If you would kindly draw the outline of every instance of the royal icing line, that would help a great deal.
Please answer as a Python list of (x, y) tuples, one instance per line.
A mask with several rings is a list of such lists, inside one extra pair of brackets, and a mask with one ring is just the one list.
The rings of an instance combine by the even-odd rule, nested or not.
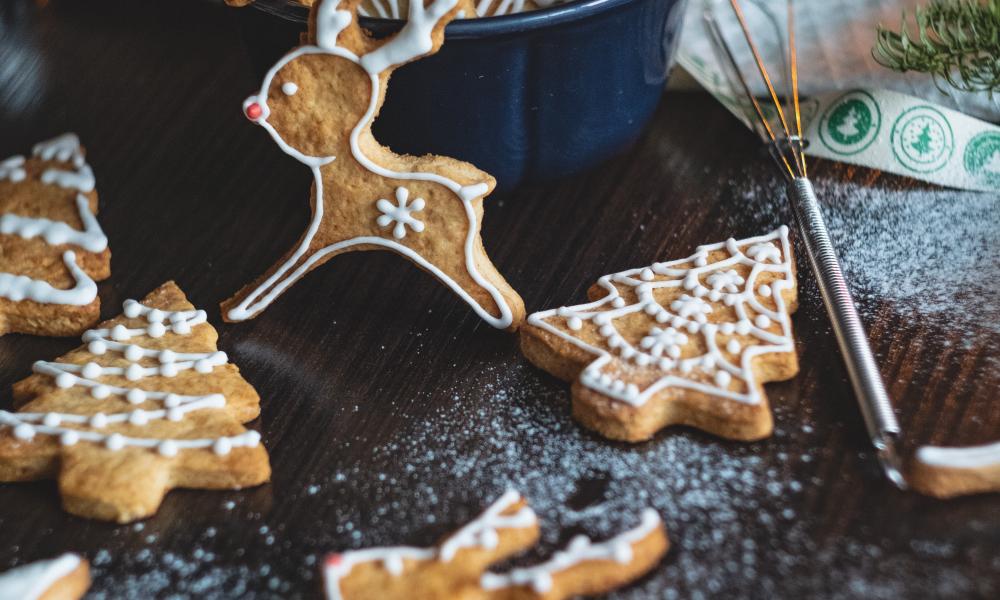
[(80, 557), (74, 554), (65, 554), (57, 558), (29, 564), (0, 574), (0, 599), (19, 600), (36, 600), (48, 591), (55, 583), (74, 572), (81, 563)]
[[(40, 237), (49, 245), (73, 244), (91, 252), (102, 252), (107, 246), (107, 239), (89, 206), (89, 200), (79, 192), (75, 199), (84, 230), (78, 230), (65, 223), (42, 218), (25, 217), (8, 213), (0, 216), (0, 233), (18, 236), (27, 239)], [(0, 273), (0, 296), (15, 301), (28, 300), (43, 303), (81, 306), (91, 303), (97, 295), (97, 284), (77, 265), (75, 252), (65, 251), (62, 257), (74, 281), (74, 286), (68, 289), (55, 288), (47, 282), (9, 273)], [(34, 147), (33, 154), (43, 160), (56, 160), (73, 164), (78, 171), (67, 171), (51, 168), (43, 172), (40, 179), (43, 183), (76, 189), (84, 193), (94, 190), (94, 175), (80, 151), (78, 138), (74, 134), (68, 133)], [(24, 180), (23, 157), (17, 156), (0, 163), (0, 180), (5, 176), (15, 182)]]
[[(258, 432), (250, 430), (238, 435), (207, 439), (165, 439), (129, 437), (116, 433), (107, 434), (67, 427), (62, 424), (85, 425), (98, 430), (117, 423), (144, 426), (155, 420), (181, 421), (190, 411), (225, 407), (226, 401), (222, 394), (190, 395), (105, 384), (97, 380), (104, 375), (123, 376), (131, 382), (152, 376), (173, 377), (180, 371), (191, 369), (204, 374), (211, 373), (215, 367), (226, 364), (228, 359), (224, 352), (190, 353), (176, 352), (170, 349), (152, 349), (126, 342), (136, 337), (160, 338), (169, 330), (178, 335), (189, 335), (194, 327), (207, 321), (204, 310), (167, 311), (149, 307), (128, 299), (123, 306), (125, 316), (131, 319), (144, 318), (147, 324), (140, 328), (128, 328), (121, 324), (109, 329), (96, 329), (85, 332), (82, 338), (91, 353), (100, 356), (110, 352), (120, 353), (131, 364), (126, 367), (102, 366), (94, 362), (79, 365), (67, 363), (39, 361), (32, 367), (35, 373), (52, 377), (58, 388), (86, 387), (94, 399), (103, 399), (113, 395), (122, 397), (135, 406), (150, 401), (160, 402), (162, 409), (137, 409), (129, 412), (87, 415), (56, 413), (16, 413), (0, 410), (0, 425), (11, 428), (15, 437), (30, 442), (37, 434), (58, 437), (61, 445), (70, 446), (82, 441), (104, 444), (109, 450), (120, 450), (126, 447), (155, 448), (163, 456), (175, 456), (179, 450), (211, 448), (217, 455), (227, 455), (234, 447), (256, 447), (261, 439)], [(138, 361), (154, 358), (160, 366), (141, 366)]]
[(498, 531), (502, 529), (522, 529), (532, 527), (538, 522), (533, 510), (526, 506), (511, 515), (501, 514), (522, 499), (518, 491), (508, 490), (477, 518), (459, 530), (443, 542), (438, 549), (401, 546), (365, 549), (332, 556), (325, 562), (324, 573), (327, 597), (332, 600), (342, 600), (340, 581), (349, 574), (355, 565), (370, 562), (379, 562), (391, 574), (395, 576), (402, 574), (406, 560), (420, 561), (437, 560), (449, 563), (461, 549), (476, 548), (494, 549), (499, 542)]
[(544, 594), (552, 589), (554, 575), (586, 561), (613, 561), (624, 565), (632, 560), (634, 555), (633, 546), (646, 538), (660, 525), (661, 519), (655, 510), (648, 508), (643, 511), (640, 524), (635, 528), (603, 542), (594, 543), (586, 536), (581, 535), (574, 538), (565, 550), (555, 553), (550, 561), (531, 567), (514, 569), (506, 574), (484, 573), (480, 580), (482, 588), (489, 590), (529, 585), (535, 593)]
[(1000, 441), (990, 444), (966, 447), (946, 447), (924, 446), (918, 449), (916, 456), (918, 460), (926, 465), (933, 467), (964, 469), (982, 468), (996, 466), (1000, 466)]
[(107, 247), (108, 241), (96, 218), (90, 210), (88, 197), (78, 193), (76, 200), (79, 214), (84, 227), (82, 231), (74, 228), (64, 222), (40, 218), (25, 217), (8, 213), (0, 216), (0, 234), (17, 235), (25, 239), (40, 237), (49, 245), (73, 244), (93, 253), (101, 252)]
[[(591, 303), (542, 311), (529, 316), (528, 322), (549, 332), (598, 357), (584, 369), (579, 380), (586, 386), (610, 397), (635, 406), (643, 405), (657, 392), (668, 387), (688, 388), (750, 404), (760, 403), (759, 386), (752, 384), (752, 361), (755, 356), (771, 352), (790, 352), (794, 350), (790, 322), (781, 292), (794, 286), (787, 226), (783, 226), (770, 234), (740, 241), (733, 240), (699, 247), (692, 257), (601, 277), (597, 283), (609, 293), (600, 300)], [(664, 370), (677, 369), (683, 374), (698, 369), (712, 376), (715, 386), (673, 375), (665, 375), (643, 390), (600, 371), (613, 359), (610, 352), (587, 343), (549, 322), (557, 317), (572, 331), (581, 330), (584, 322), (592, 322), (609, 347), (623, 359), (641, 367), (655, 365)], [(648, 337), (671, 338), (676, 344), (663, 343), (667, 357), (653, 353), (656, 341), (635, 348), (616, 331), (614, 319), (640, 311), (652, 315), (661, 326), (650, 330)], [(752, 335), (766, 344), (746, 347), (739, 366), (728, 362), (715, 340), (719, 334)], [(670, 349), (679, 342), (681, 336), (702, 334), (708, 351), (703, 355), (677, 360)], [(712, 306), (704, 301), (706, 297), (713, 301), (722, 300), (734, 309), (738, 318), (737, 323), (709, 323), (706, 318)], [(756, 299), (757, 279), (761, 272), (771, 272), (782, 276), (767, 287), (777, 310), (766, 308)], [(652, 292), (663, 287), (682, 287), (689, 293), (672, 302), (669, 310), (660, 305)], [(737, 293), (727, 291), (742, 277), (730, 269), (737, 264), (749, 266), (751, 270)], [(634, 288), (638, 302), (627, 305), (614, 283)], [(708, 264), (707, 253), (725, 248), (731, 257)], [(742, 379), (747, 389), (745, 394), (729, 389), (733, 378)], [(765, 330), (775, 323), (781, 328), (781, 335)], [(748, 306), (758, 315), (752, 322), (748, 316)], [(690, 263), (695, 267), (680, 269), (675, 265)], [(702, 274), (713, 289), (700, 284)], [(656, 281), (657, 275), (674, 278)]]
[[(301, 277), (314, 264), (328, 254), (357, 245), (374, 245), (389, 248), (407, 257), (434, 275), (470, 305), (480, 317), (500, 330), (509, 327), (513, 321), (513, 313), (498, 289), (481, 275), (475, 263), (474, 247), (478, 223), (471, 201), (489, 190), (486, 182), (465, 186), (437, 174), (420, 172), (395, 172), (375, 164), (361, 150), (359, 138), (363, 129), (374, 117), (380, 92), (380, 73), (392, 66), (425, 54), (433, 47), (431, 33), (436, 22), (456, 5), (457, 0), (437, 0), (426, 10), (417, 2), (411, 4), (407, 24), (391, 41), (361, 57), (336, 45), (337, 35), (350, 23), (351, 13), (338, 9), (339, 2), (329, 0), (320, 4), (317, 15), (317, 46), (305, 46), (292, 51), (270, 69), (266, 75), (258, 95), (247, 99), (243, 108), (257, 102), (263, 111), (256, 122), (265, 128), (285, 153), (310, 167), (315, 181), (317, 202), (314, 216), (301, 243), (289, 259), (226, 315), (231, 321), (240, 321), (251, 317), (265, 308), (292, 283)], [(292, 272), (288, 273), (309, 248), (323, 218), (323, 188), (320, 167), (333, 161), (336, 157), (315, 157), (306, 155), (288, 145), (267, 121), (269, 114), (267, 96), (273, 76), (287, 63), (305, 54), (332, 54), (358, 64), (369, 74), (372, 89), (368, 109), (351, 132), (350, 145), (353, 158), (371, 172), (390, 179), (432, 181), (448, 188), (461, 199), (469, 224), (464, 249), (466, 268), (473, 280), (488, 292), (500, 310), (500, 318), (493, 316), (443, 271), (415, 251), (394, 241), (372, 236), (364, 236), (330, 245), (318, 251)]]

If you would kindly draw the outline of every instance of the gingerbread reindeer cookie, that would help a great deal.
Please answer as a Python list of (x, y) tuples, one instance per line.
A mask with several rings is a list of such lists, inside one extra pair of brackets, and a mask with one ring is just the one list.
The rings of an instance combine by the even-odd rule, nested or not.
[(269, 462), (258, 433), (241, 426), (259, 415), (259, 397), (223, 352), (216, 350), (217, 335), (202, 310), (195, 310), (175, 283), (167, 282), (140, 302), (126, 301), (123, 314), (83, 334), (84, 345), (53, 361), (39, 361), (33, 366), (34, 374), (14, 385), (14, 402), (19, 412), (0, 411), (0, 481), (22, 481), (57, 478), (65, 510), (81, 516), (124, 523), (153, 515), (171, 488), (236, 489), (265, 483), (270, 475)]
[(323, 570), (327, 598), (331, 600), (500, 600), (557, 599), (604, 593), (639, 578), (653, 568), (667, 551), (669, 544), (659, 516), (651, 509), (643, 512), (640, 525), (605, 542), (593, 543), (585, 535), (574, 538), (567, 548), (545, 563), (500, 574), (485, 572), (489, 567), (535, 544), (539, 534), (536, 515), (516, 491), (508, 491), (480, 516), (432, 548), (400, 547), (373, 548), (332, 555), (327, 558)]
[(523, 301), (496, 270), (485, 253), (480, 235), (484, 198), (495, 186), (494, 178), (470, 165), (450, 158), (431, 155), (419, 157), (398, 155), (379, 144), (370, 132), (394, 68), (437, 51), (442, 42), (444, 25), (456, 15), (457, 0), (435, 0), (426, 7), (420, 1), (409, 4), (408, 20), (401, 31), (384, 41), (370, 38), (356, 23), (357, 0), (323, 0), (312, 7), (309, 35), (314, 44), (296, 48), (269, 71), (258, 94), (247, 99), (244, 113), (269, 133), (282, 150), (313, 171), (312, 218), (300, 242), (262, 277), (222, 304), (225, 319), (238, 322), (256, 316), (299, 278), (338, 254), (358, 250), (391, 250), (405, 257), (440, 280), (471, 306), (480, 317), (497, 328), (516, 329), (524, 318)]
[(0, 161), (0, 334), (11, 332), (56, 336), (77, 335), (100, 319), (100, 308), (96, 282), (110, 277), (110, 255), (108, 241), (95, 216), (98, 204), (94, 175), (75, 134), (68, 133), (51, 140), (36, 144), (30, 157), (16, 156)]
[(4, 572), (0, 574), (0, 600), (77, 600), (83, 597), (90, 585), (89, 563), (76, 554), (65, 554), (54, 559), (35, 562)]
[(674, 424), (689, 425), (723, 437), (739, 440), (757, 440), (772, 432), (772, 419), (762, 387), (763, 382), (789, 379), (798, 369), (789, 314), (796, 309), (796, 278), (786, 226), (768, 235), (702, 246), (688, 258), (604, 276), (589, 291), (590, 303), (533, 313), (521, 334), (522, 353), (535, 365), (572, 383), (573, 414), (582, 424), (611, 439), (636, 442), (651, 438), (661, 428)]

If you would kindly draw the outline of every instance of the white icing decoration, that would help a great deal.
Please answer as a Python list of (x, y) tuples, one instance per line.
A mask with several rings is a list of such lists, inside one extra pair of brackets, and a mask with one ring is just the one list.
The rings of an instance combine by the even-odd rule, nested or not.
[(55, 185), (64, 188), (72, 188), (85, 193), (93, 191), (95, 187), (95, 177), (89, 165), (84, 164), (74, 171), (69, 171), (52, 168), (45, 170), (39, 179), (42, 183)]
[[(25, 239), (40, 237), (49, 245), (72, 244), (90, 252), (102, 252), (107, 246), (107, 238), (90, 209), (88, 199), (79, 193), (75, 199), (84, 230), (77, 230), (67, 223), (6, 213), (0, 216), (0, 234), (16, 235)], [(28, 300), (43, 303), (81, 306), (91, 303), (97, 296), (97, 284), (77, 265), (75, 252), (65, 251), (62, 258), (74, 281), (74, 287), (61, 290), (42, 280), (36, 280), (26, 276), (0, 272), (0, 296), (15, 301)], [(76, 134), (68, 133), (51, 140), (37, 144), (32, 153), (43, 160), (55, 160), (72, 164), (78, 170), (67, 171), (51, 168), (43, 172), (40, 182), (74, 188), (82, 192), (93, 191), (93, 174), (83, 157)], [(0, 180), (5, 176), (15, 182), (24, 180), (23, 157), (17, 156), (0, 163)]]
[(57, 558), (35, 562), (0, 574), (0, 599), (9, 600), (36, 600), (41, 597), (59, 581), (74, 572), (79, 566), (81, 562), (80, 557), (74, 554), (65, 554)]
[(291, 96), (296, 94), (298, 90), (298, 86), (293, 82), (284, 82), (281, 87), (282, 92), (286, 95)]
[(780, 263), (782, 254), (780, 250), (772, 243), (768, 242), (763, 242), (752, 245), (748, 248), (745, 253), (749, 258), (759, 262)]
[(538, 519), (530, 507), (523, 507), (513, 514), (507, 515), (501, 514), (522, 499), (518, 492), (509, 489), (477, 518), (447, 538), (438, 548), (422, 548), (402, 546), (365, 549), (343, 553), (328, 561), (324, 567), (324, 576), (327, 598), (331, 600), (342, 600), (340, 581), (349, 574), (356, 564), (378, 561), (393, 577), (402, 574), (405, 569), (405, 561), (420, 561), (439, 560), (446, 563), (451, 561), (460, 550), (470, 548), (493, 549), (499, 542), (498, 531), (504, 529), (521, 529), (533, 527)]
[[(679, 358), (681, 353), (681, 347), (687, 343), (688, 339), (686, 335), (677, 331), (672, 327), (661, 329), (657, 327), (653, 327), (648, 335), (642, 339), (640, 345), (655, 357), (659, 357), (665, 353), (672, 358)], [(613, 330), (613, 325), (604, 325)]]
[(76, 200), (78, 210), (84, 230), (78, 230), (61, 221), (54, 221), (44, 218), (33, 218), (7, 213), (0, 216), (0, 234), (17, 235), (25, 239), (40, 237), (49, 245), (73, 244), (91, 252), (102, 252), (107, 246), (108, 240), (96, 219), (89, 209), (89, 202), (86, 196), (78, 193)]
[[(170, 349), (153, 349), (123, 342), (164, 329), (163, 321), (168, 321), (173, 332), (179, 335), (189, 335), (193, 327), (207, 322), (206, 312), (202, 310), (166, 311), (145, 306), (133, 300), (126, 300), (123, 312), (130, 319), (145, 319), (143, 327), (130, 327), (120, 324), (110, 329), (93, 329), (84, 333), (82, 339), (89, 349), (95, 345), (103, 350), (99, 355), (111, 352), (121, 354), (130, 364), (126, 366), (104, 366), (92, 361), (81, 365), (59, 362), (38, 361), (32, 366), (35, 373), (52, 377), (58, 388), (85, 387), (95, 399), (103, 399), (113, 395), (124, 398), (134, 406), (149, 401), (159, 402), (163, 408), (139, 409), (111, 414), (17, 413), (0, 410), (0, 428), (10, 427), (19, 439), (29, 442), (37, 434), (57, 437), (62, 445), (70, 446), (82, 441), (103, 444), (107, 449), (115, 451), (130, 447), (157, 449), (163, 456), (175, 456), (180, 449), (211, 449), (218, 455), (228, 454), (232, 448), (257, 446), (261, 438), (258, 432), (250, 430), (237, 435), (206, 439), (183, 439), (171, 440), (131, 437), (112, 432), (108, 434), (69, 427), (64, 425), (86, 426), (99, 430), (109, 426), (127, 423), (136, 426), (144, 426), (155, 420), (181, 421), (188, 413), (198, 410), (224, 408), (227, 401), (222, 393), (191, 395), (106, 384), (97, 380), (104, 376), (124, 376), (131, 382), (154, 376), (172, 376), (183, 370), (195, 369), (204, 374), (228, 362), (226, 354), (220, 351), (197, 353), (178, 352)], [(158, 365), (143, 366), (137, 362), (146, 359), (156, 360)]]
[(409, 226), (414, 232), (419, 233), (424, 230), (424, 223), (414, 217), (413, 213), (422, 211), (425, 205), (424, 198), (417, 198), (408, 204), (409, 190), (404, 187), (397, 187), (395, 193), (396, 205), (385, 199), (380, 199), (376, 202), (376, 206), (383, 214), (377, 218), (378, 225), (383, 228), (395, 223), (393, 234), (396, 239), (403, 239), (406, 234), (406, 227)]
[(23, 166), (25, 162), (25, 157), (17, 155), (6, 159), (0, 162), (0, 180), (6, 179), (16, 183), (24, 180), (26, 176), (26, 172)]
[[(760, 403), (759, 386), (753, 383), (752, 361), (758, 355), (774, 352), (794, 352), (791, 324), (781, 291), (795, 286), (787, 226), (769, 234), (740, 241), (730, 239), (725, 242), (699, 247), (692, 257), (648, 266), (660, 279), (649, 282), (642, 278), (643, 269), (634, 269), (601, 277), (597, 283), (608, 293), (602, 299), (589, 303), (537, 312), (527, 317), (529, 322), (596, 356), (579, 376), (582, 384), (611, 398), (636, 406), (643, 405), (660, 390), (671, 387), (686, 388), (748, 404)], [(602, 370), (616, 353), (624, 360), (641, 366), (654, 365), (665, 372), (676, 368), (684, 376), (697, 370), (709, 376), (709, 382), (666, 373), (642, 389)], [(615, 319), (642, 311), (664, 326), (654, 328), (634, 347), (616, 330)], [(697, 290), (712, 291), (700, 284), (702, 276), (709, 285), (718, 285), (721, 300), (736, 313), (737, 322), (709, 323), (706, 316), (712, 313), (712, 305), (697, 295)], [(591, 345), (569, 333), (580, 329), (569, 325), (570, 319), (593, 323), (609, 349)], [(774, 309), (763, 306), (754, 294), (758, 278), (763, 272), (776, 279), (770, 284)], [(704, 355), (680, 358), (681, 335), (701, 337), (706, 348)], [(685, 289), (695, 295), (683, 294), (666, 308), (655, 299), (654, 291), (660, 288)], [(737, 264), (751, 269), (736, 292), (729, 292), (726, 285), (736, 285), (736, 278), (726, 274)], [(637, 301), (631, 304), (625, 303), (617, 286), (633, 288)], [(754, 337), (758, 343), (717, 338), (735, 334)], [(708, 252), (728, 251), (728, 257), (709, 263)], [(767, 318), (767, 329), (755, 325), (749, 318), (751, 314)], [(739, 364), (730, 363), (722, 348), (735, 355), (743, 349)], [(743, 391), (731, 389), (734, 379), (743, 382)], [(679, 351), (670, 356), (675, 345)]]
[(531, 567), (514, 569), (505, 574), (485, 573), (480, 580), (481, 586), (486, 590), (495, 590), (509, 587), (528, 586), (537, 594), (543, 594), (551, 590), (554, 576), (574, 566), (587, 561), (614, 561), (624, 565), (633, 559), (633, 546), (644, 539), (660, 526), (661, 519), (654, 509), (645, 509), (642, 514), (640, 525), (615, 537), (600, 543), (593, 543), (587, 536), (578, 536), (573, 539), (565, 550), (558, 552), (547, 562)]
[(33, 155), (43, 160), (49, 161), (54, 160), (62, 162), (70, 162), (78, 168), (84, 166), (85, 162), (81, 152), (79, 138), (73, 133), (65, 133), (57, 137), (46, 141), (37, 143), (33, 148)]
[(75, 282), (74, 287), (67, 289), (59, 289), (55, 288), (45, 281), (32, 279), (26, 276), (0, 272), (0, 296), (15, 301), (29, 300), (42, 303), (70, 305), (86, 305), (93, 301), (97, 294), (97, 287), (95, 282), (77, 265), (74, 252), (66, 251), (63, 255), (63, 260)]
[(1000, 441), (990, 444), (966, 447), (946, 447), (924, 446), (918, 449), (916, 456), (918, 460), (928, 466), (945, 468), (968, 469), (991, 467), (1000, 465)]
[[(336, 44), (337, 36), (350, 23), (351, 15), (348, 11), (338, 10), (339, 2), (328, 0), (321, 3), (317, 15), (317, 46), (299, 47), (284, 57), (269, 70), (257, 95), (249, 97), (244, 103), (244, 110), (255, 102), (261, 109), (261, 115), (254, 121), (266, 130), (285, 153), (310, 167), (314, 177), (316, 198), (314, 215), (298, 248), (277, 270), (226, 314), (230, 321), (244, 321), (267, 307), (287, 288), (327, 255), (357, 245), (383, 246), (405, 256), (435, 276), (466, 302), (480, 317), (494, 327), (502, 329), (509, 327), (513, 321), (512, 310), (497, 288), (480, 274), (475, 259), (475, 246), (479, 223), (471, 202), (489, 190), (487, 183), (464, 185), (435, 173), (419, 172), (397, 172), (377, 165), (364, 154), (359, 143), (361, 132), (373, 120), (381, 91), (381, 73), (386, 69), (426, 54), (433, 46), (431, 35), (434, 25), (456, 4), (458, 0), (436, 0), (427, 9), (419, 2), (410, 3), (409, 19), (401, 31), (373, 52), (360, 57)], [(331, 54), (358, 64), (369, 73), (371, 91), (368, 108), (351, 132), (350, 145), (353, 158), (370, 172), (389, 179), (429, 181), (445, 186), (455, 194), (462, 203), (469, 225), (464, 245), (465, 264), (470, 277), (491, 296), (500, 311), (499, 318), (490, 314), (461, 286), (439, 268), (414, 250), (395, 241), (373, 236), (363, 236), (339, 242), (322, 248), (293, 270), (296, 264), (308, 250), (324, 217), (324, 193), (320, 167), (335, 160), (334, 156), (320, 157), (306, 155), (285, 142), (267, 119), (270, 114), (267, 99), (272, 80), (282, 67), (301, 56), (311, 54)]]

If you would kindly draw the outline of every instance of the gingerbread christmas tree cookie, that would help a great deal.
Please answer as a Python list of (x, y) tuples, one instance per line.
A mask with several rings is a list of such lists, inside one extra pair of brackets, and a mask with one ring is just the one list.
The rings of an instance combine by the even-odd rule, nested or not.
[(723, 437), (740, 440), (755, 440), (771, 435), (772, 421), (762, 383), (792, 378), (798, 369), (789, 314), (796, 309), (796, 278), (787, 227), (782, 227), (769, 235), (702, 246), (688, 258), (604, 276), (589, 291), (590, 303), (533, 313), (521, 334), (521, 346), (526, 357), (542, 369), (572, 383), (573, 413), (579, 422), (613, 440), (636, 441), (647, 440), (663, 427), (674, 424), (689, 425)]
[(35, 562), (4, 572), (0, 573), (0, 600), (77, 600), (83, 597), (90, 585), (89, 565), (86, 560), (75, 554), (65, 554), (54, 559)]
[(30, 157), (14, 156), (0, 162), (0, 334), (11, 332), (56, 336), (77, 335), (100, 319), (100, 308), (96, 282), (110, 277), (110, 253), (107, 239), (95, 216), (98, 204), (94, 175), (75, 134), (65, 134), (54, 139), (37, 144)]
[(540, 535), (536, 515), (516, 491), (508, 491), (478, 517), (432, 548), (398, 547), (373, 548), (332, 555), (327, 558), (323, 571), (327, 598), (331, 600), (450, 600), (456, 598), (467, 600), (553, 600), (608, 592), (642, 576), (655, 566), (667, 551), (669, 545), (660, 517), (652, 510), (644, 511), (638, 526), (609, 540), (595, 543), (585, 536), (575, 537), (566, 549), (556, 553), (549, 561), (530, 567), (515, 569), (502, 574), (486, 572), (490, 566), (534, 545)]
[(126, 300), (123, 314), (83, 334), (84, 345), (55, 360), (36, 362), (33, 375), (13, 385), (15, 412), (0, 411), (0, 482), (57, 478), (65, 510), (84, 517), (125, 522), (150, 516), (157, 510), (166, 492), (173, 488), (236, 489), (265, 483), (270, 475), (269, 460), (258, 433), (242, 426), (259, 415), (259, 396), (216, 346), (217, 334), (202, 310), (195, 310), (174, 282), (165, 283), (140, 302)]
[(313, 175), (312, 218), (300, 241), (269, 271), (222, 304), (223, 314), (228, 321), (240, 321), (256, 317), (301, 277), (337, 255), (350, 251), (389, 250), (406, 258), (442, 282), (473, 309), (476, 314), (496, 328), (515, 330), (524, 318), (523, 301), (498, 272), (485, 252), (480, 234), (483, 217), (483, 198), (495, 188), (494, 178), (471, 165), (445, 156), (399, 156), (376, 141), (370, 129), (384, 99), (391, 72), (404, 64), (436, 52), (442, 44), (444, 27), (458, 12), (457, 0), (409, 3), (403, 30), (385, 40), (375, 40), (357, 25), (357, 0), (322, 0), (313, 6), (310, 19), (310, 44), (294, 49), (268, 72), (258, 93), (244, 102), (245, 115), (266, 130), (284, 152), (310, 169)]

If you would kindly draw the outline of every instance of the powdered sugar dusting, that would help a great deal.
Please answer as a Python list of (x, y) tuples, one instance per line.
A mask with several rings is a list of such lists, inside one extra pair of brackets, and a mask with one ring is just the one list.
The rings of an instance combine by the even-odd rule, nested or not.
[[(887, 551), (884, 540), (858, 539), (846, 533), (823, 543), (806, 523), (821, 480), (815, 469), (823, 453), (792, 453), (791, 448), (816, 435), (813, 424), (783, 423), (782, 384), (771, 389), (779, 425), (772, 440), (754, 444), (727, 443), (689, 430), (671, 429), (650, 442), (634, 446), (607, 442), (580, 429), (569, 417), (566, 387), (524, 364), (511, 369), (481, 373), (480, 383), (455, 391), (452, 405), (426, 413), (411, 429), (373, 448), (365, 464), (333, 474), (322, 493), (370, 500), (344, 509), (341, 533), (350, 539), (349, 549), (392, 543), (428, 543), (463, 523), (508, 486), (522, 491), (541, 519), (542, 545), (514, 562), (524, 564), (543, 558), (580, 531), (601, 539), (636, 524), (641, 507), (649, 505), (662, 514), (674, 545), (668, 559), (649, 577), (611, 598), (692, 598), (722, 595), (751, 597), (768, 590), (835, 597), (893, 598), (920, 587), (959, 594), (975, 589), (977, 583), (964, 572), (950, 568), (937, 569), (912, 559), (895, 559), (890, 569), (879, 561)], [(781, 573), (799, 573), (796, 579), (774, 579), (775, 560)], [(771, 540), (761, 545), (746, 537), (752, 527), (756, 538)], [(442, 479), (451, 483), (432, 487), (425, 482)]]

